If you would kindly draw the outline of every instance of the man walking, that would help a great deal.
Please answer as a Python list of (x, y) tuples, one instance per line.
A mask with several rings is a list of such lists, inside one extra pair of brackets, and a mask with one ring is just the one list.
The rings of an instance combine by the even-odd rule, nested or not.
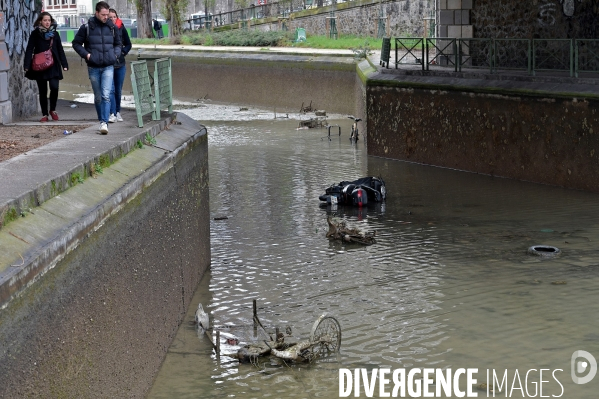
[(155, 19), (153, 19), (153, 27), (156, 33), (157, 40), (158, 39), (162, 39), (163, 37), (162, 26), (161, 22)]
[(72, 43), (74, 50), (86, 61), (88, 68), (88, 73), (94, 94), (94, 101), (100, 125), (100, 134), (109, 134), (107, 125), (110, 112), (110, 95), (113, 83), (114, 65), (121, 54), (121, 41), (113, 21), (109, 19), (109, 5), (105, 1), (101, 1), (96, 4), (94, 17), (90, 18), (87, 23), (80, 27)]

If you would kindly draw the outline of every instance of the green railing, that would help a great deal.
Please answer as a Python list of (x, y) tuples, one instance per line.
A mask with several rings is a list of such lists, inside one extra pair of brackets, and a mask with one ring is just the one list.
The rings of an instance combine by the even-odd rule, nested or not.
[(457, 39), (458, 57), (458, 70), (461, 71), (464, 66), (468, 68), (480, 68), (489, 69), (490, 73), (493, 73), (494, 62), (494, 49), (491, 40), (487, 39), (480, 39), (475, 38), (471, 39)]
[[(432, 66), (451, 67), (457, 72), (465, 68), (474, 68), (487, 69), (492, 73), (496, 73), (500, 70), (513, 70), (535, 75), (539, 72), (555, 72), (566, 73), (571, 77), (577, 77), (582, 73), (599, 73), (599, 39), (518, 39), (506, 38), (502, 39), (480, 38), (395, 38), (395, 63), (397, 68), (399, 64), (409, 64), (414, 62), (406, 62), (412, 57), (421, 65), (423, 70), (429, 70)], [(421, 49), (422, 56), (415, 55)]]
[[(456, 38), (426, 38), (425, 41), (426, 70), (429, 70), (430, 65), (452, 66), (456, 72), (458, 71), (459, 57)], [(435, 55), (431, 58), (430, 56), (431, 50), (435, 50)]]
[(599, 71), (599, 40), (593, 39), (576, 39), (574, 44), (575, 54), (575, 64), (574, 68), (576, 77), (579, 77), (579, 73), (591, 72), (595, 72)]
[(535, 75), (537, 71), (566, 71), (573, 77), (575, 73), (574, 68), (574, 50), (573, 52), (574, 43), (574, 39), (532, 39), (532, 74)]
[[(413, 61), (415, 61), (410, 64), (420, 64), (423, 70), (425, 69), (424, 46), (424, 38), (395, 38), (395, 65), (397, 70), (399, 63), (410, 63), (410, 57), (413, 57)], [(403, 54), (399, 58), (399, 51), (401, 50)], [(416, 52), (420, 51), (420, 55), (416, 55)]]
[(173, 98), (172, 89), (172, 73), (171, 58), (163, 58), (155, 61), (154, 75), (155, 107), (155, 120), (160, 119), (160, 111), (164, 108), (168, 108), (168, 112), (172, 113)]
[(151, 113), (154, 120), (155, 118), (155, 109), (154, 100), (152, 92), (151, 83), (146, 61), (135, 61), (131, 63), (131, 80), (134, 96), (135, 105), (138, 122), (138, 127), (143, 127), (143, 116)]
[[(143, 127), (143, 116), (151, 114), (153, 120), (159, 120), (161, 109), (168, 108), (168, 113), (172, 113), (173, 94), (172, 91), (172, 73), (171, 58), (165, 58), (155, 59), (149, 58), (154, 61), (153, 69), (153, 79), (148, 72), (148, 61), (146, 60), (131, 62), (131, 79), (137, 117), (139, 127)], [(139, 55), (138, 58), (143, 58)]]
[(494, 71), (500, 70), (522, 70), (531, 73), (532, 69), (532, 45), (530, 39), (519, 39), (506, 38), (502, 39), (491, 39), (493, 48), (493, 61)]

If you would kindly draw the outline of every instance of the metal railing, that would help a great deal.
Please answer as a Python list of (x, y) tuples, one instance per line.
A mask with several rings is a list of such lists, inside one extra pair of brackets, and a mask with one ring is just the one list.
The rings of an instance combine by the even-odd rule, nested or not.
[(171, 58), (163, 58), (155, 61), (154, 75), (155, 107), (155, 120), (160, 119), (160, 111), (164, 108), (168, 108), (168, 112), (172, 113), (173, 98), (172, 87), (172, 73)]
[(155, 108), (150, 78), (146, 61), (135, 61), (131, 63), (131, 80), (137, 117), (138, 119), (138, 127), (143, 127), (143, 116), (151, 113), (154, 120), (155, 116)]
[(573, 39), (532, 39), (532, 74), (535, 75), (537, 71), (565, 71), (569, 72), (570, 76), (574, 76), (574, 53), (573, 49), (574, 43)]
[(576, 39), (574, 46), (575, 54), (574, 58), (575, 62), (574, 69), (576, 78), (580, 73), (591, 72), (595, 72), (599, 71), (599, 40), (593, 39)]
[[(395, 65), (397, 70), (399, 64), (418, 64), (422, 66), (422, 70), (425, 70), (424, 38), (395, 38)], [(420, 54), (417, 55), (418, 50), (420, 50)], [(400, 50), (402, 55), (400, 56)]]
[(283, 1), (274, 2), (226, 12), (185, 20), (185, 27), (193, 29), (199, 29), (234, 24), (241, 24), (243, 21), (273, 17), (287, 18), (291, 13), (304, 10), (330, 6), (336, 4), (346, 3), (356, 1), (354, 0), (281, 0)]
[[(131, 62), (131, 80), (138, 123), (138, 127), (143, 127), (143, 117), (148, 114), (152, 114), (152, 120), (160, 120), (160, 110), (168, 107), (168, 112), (172, 113), (173, 94), (172, 91), (172, 75), (171, 58), (166, 58), (154, 59), (154, 71), (152, 79), (148, 71), (148, 61), (144, 60)], [(151, 89), (154, 85), (154, 91)]]
[[(430, 65), (452, 66), (456, 72), (458, 71), (459, 57), (457, 45), (457, 39), (453, 38), (425, 38), (426, 70), (429, 70)], [(431, 59), (431, 49), (435, 54)]]
[[(448, 67), (461, 72), (463, 68), (472, 69), (488, 69), (490, 73), (496, 73), (500, 70), (510, 70), (521, 71), (534, 76), (539, 72), (553, 72), (566, 73), (571, 77), (577, 77), (582, 73), (599, 73), (599, 39), (517, 39), (507, 38), (501, 39), (479, 38), (405, 38), (395, 38), (395, 64), (397, 69), (399, 64), (421, 64), (423, 70), (428, 70), (432, 67)], [(416, 54), (421, 50), (422, 56)]]

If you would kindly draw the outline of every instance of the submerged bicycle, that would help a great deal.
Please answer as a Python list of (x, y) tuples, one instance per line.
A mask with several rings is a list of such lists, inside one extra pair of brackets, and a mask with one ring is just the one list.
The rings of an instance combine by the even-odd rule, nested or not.
[(358, 122), (362, 120), (361, 118), (356, 118), (352, 116), (347, 117), (354, 120), (351, 129), (350, 141), (355, 142), (357, 142), (359, 138), (358, 123)]

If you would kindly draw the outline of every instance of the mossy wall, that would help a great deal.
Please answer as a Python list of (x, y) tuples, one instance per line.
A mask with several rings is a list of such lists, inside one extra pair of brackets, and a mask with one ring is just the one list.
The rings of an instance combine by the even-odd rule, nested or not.
[(394, 87), (367, 86), (367, 108), (368, 154), (373, 155), (487, 174), (598, 192), (596, 177), (599, 173), (599, 101), (568, 99), (557, 97), (518, 96)]
[(198, 283), (210, 263), (207, 134), (188, 144), (169, 170), (111, 217), (96, 231), (85, 238), (80, 245), (0, 312), (0, 397), (71, 398), (89, 398), (144, 397), (149, 390), (166, 352), (186, 312)]

